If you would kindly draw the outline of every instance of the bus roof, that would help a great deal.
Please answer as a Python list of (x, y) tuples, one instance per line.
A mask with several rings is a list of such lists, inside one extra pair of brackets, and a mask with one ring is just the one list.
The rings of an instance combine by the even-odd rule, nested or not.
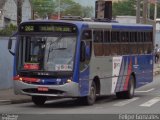
[(84, 26), (92, 29), (101, 29), (99, 28), (106, 29), (121, 30), (134, 30), (138, 31), (141, 30), (153, 30), (153, 26), (152, 25), (140, 24), (129, 24), (113, 23), (101, 22), (97, 22), (81, 21), (75, 21), (59, 20), (32, 20), (24, 22), (23, 22), (20, 24), (27, 23), (32, 23), (36, 22), (38, 23), (43, 22), (41, 23), (48, 22), (48, 23), (53, 22), (68, 23), (73, 24), (79, 27), (80, 28)]

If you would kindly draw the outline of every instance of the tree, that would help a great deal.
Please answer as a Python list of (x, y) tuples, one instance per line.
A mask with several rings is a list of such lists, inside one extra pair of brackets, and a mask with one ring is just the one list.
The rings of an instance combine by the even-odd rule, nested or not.
[(113, 12), (113, 16), (122, 15), (131, 15), (135, 16), (136, 14), (136, 0), (126, 0), (124, 1), (120, 1), (116, 3), (113, 3), (113, 7), (112, 12)]
[[(117, 16), (118, 15), (129, 15), (136, 16), (136, 4), (137, 0), (127, 0), (123, 1), (120, 1), (116, 3), (113, 3), (113, 7), (112, 11), (113, 13), (113, 17)], [(154, 4), (151, 4), (150, 7), (150, 19), (154, 19)], [(158, 9), (157, 14), (158, 19), (160, 16), (160, 11), (159, 13), (160, 9), (160, 4), (157, 5), (157, 11)], [(141, 3), (141, 8), (143, 8), (143, 0)]]
[[(150, 7), (150, 19), (154, 19), (154, 9), (155, 5), (153, 4), (151, 4)], [(160, 9), (160, 4), (158, 4), (157, 7), (157, 18), (160, 18), (160, 11), (159, 13)]]
[(33, 7), (34, 13), (37, 13), (40, 17), (44, 17), (51, 13), (52, 13), (56, 10), (54, 10), (55, 6), (55, 2), (54, 4), (53, 0), (32, 0)]
[[(60, 0), (60, 7), (61, 15), (68, 15), (77, 16), (86, 17), (90, 17), (92, 16), (93, 8), (94, 7), (90, 7), (86, 6), (88, 7), (82, 6), (78, 3), (73, 1), (74, 0)], [(59, 0), (56, 0), (55, 2), (57, 7), (56, 10), (58, 13), (59, 7)]]
[(55, 2), (57, 7), (56, 10), (58, 13), (59, 7), (60, 7), (61, 16), (62, 15), (70, 15), (68, 14), (73, 15), (76, 16), (74, 15), (78, 16), (82, 14), (82, 10), (81, 5), (77, 3), (72, 0), (60, 0), (60, 6), (59, 6), (59, 0), (55, 0), (57, 1)]
[(93, 13), (93, 9), (94, 10), (92, 6), (91, 7), (87, 6), (83, 6), (85, 7), (82, 7), (82, 17), (91, 17)]
[[(78, 3), (73, 0), (32, 0), (33, 8), (35, 13), (36, 13), (41, 17), (45, 17), (47, 15), (51, 14), (58, 15), (59, 8), (61, 13), (62, 16), (65, 15), (79, 16), (84, 17), (91, 17), (93, 12), (93, 7), (85, 6), (87, 7), (83, 6), (82, 6)], [(60, 2), (60, 6), (59, 4)]]

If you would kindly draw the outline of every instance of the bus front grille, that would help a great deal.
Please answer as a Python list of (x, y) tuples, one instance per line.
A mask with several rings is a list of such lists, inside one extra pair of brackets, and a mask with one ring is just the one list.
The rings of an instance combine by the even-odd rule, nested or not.
[(34, 88), (32, 89), (23, 89), (23, 92), (27, 93), (31, 93), (44, 94), (63, 94), (65, 92), (63, 91), (50, 89), (47, 91), (37, 91), (39, 90)]

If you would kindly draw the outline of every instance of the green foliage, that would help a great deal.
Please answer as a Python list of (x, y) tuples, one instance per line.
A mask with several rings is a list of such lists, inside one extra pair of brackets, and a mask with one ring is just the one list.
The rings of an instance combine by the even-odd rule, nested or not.
[[(60, 6), (61, 10), (60, 8), (61, 14), (62, 15), (70, 15), (68, 14), (75, 16), (81, 16), (82, 14), (82, 6), (81, 5), (77, 3), (72, 0), (60, 0)], [(56, 0), (56, 3), (58, 3), (58, 0)]]
[[(151, 4), (150, 7), (150, 19), (154, 19), (154, 4)], [(157, 18), (160, 18), (160, 11), (159, 13), (160, 9), (160, 4), (158, 4), (157, 7)]]
[(54, 0), (32, 0), (33, 8), (35, 13), (37, 13), (40, 17), (44, 17), (49, 14), (54, 12), (55, 4), (53, 1)]
[(7, 26), (3, 29), (1, 30), (0, 31), (0, 36), (8, 36), (12, 35), (16, 30), (17, 32), (17, 27), (15, 25), (11, 24)]
[[(124, 1), (120, 1), (116, 3), (113, 3), (113, 9), (112, 7), (113, 17), (114, 17), (118, 15), (127, 15), (136, 16), (136, 4), (137, 0), (126, 0)], [(154, 4), (150, 4), (150, 19), (153, 19), (154, 17)], [(160, 11), (159, 13), (160, 9), (160, 4), (158, 4), (157, 7), (158, 12), (157, 13), (157, 17), (160, 18)], [(141, 9), (143, 9), (143, 0), (141, 3)], [(141, 13), (142, 15), (142, 12)]]
[(135, 9), (136, 4), (136, 0), (127, 0), (123, 1), (120, 1), (116, 3), (113, 3), (113, 7), (112, 12), (113, 12), (113, 16), (122, 15), (131, 15), (135, 16), (136, 14), (136, 7)]
[(94, 12), (94, 8), (91, 6), (92, 7), (86, 6), (84, 7), (82, 7), (82, 17), (91, 17), (93, 12)]
[[(82, 17), (91, 17), (93, 12), (93, 7), (91, 7), (85, 6), (87, 7), (82, 6), (78, 3), (73, 0), (37, 0), (32, 0), (33, 8), (35, 13), (36, 13), (41, 17), (43, 17), (47, 15), (52, 14), (57, 15), (59, 10), (59, 8), (62, 16), (65, 15), (81, 16)], [(59, 1), (60, 1), (60, 9), (59, 7)]]
[[(61, 15), (68, 15), (77, 16), (86, 17), (90, 17), (92, 16), (93, 8), (93, 7), (86, 6), (82, 6), (78, 3), (73, 1), (74, 0), (60, 0), (60, 7)], [(58, 13), (59, 7), (59, 0), (55, 0), (57, 1), (55, 2), (57, 7), (56, 9)]]

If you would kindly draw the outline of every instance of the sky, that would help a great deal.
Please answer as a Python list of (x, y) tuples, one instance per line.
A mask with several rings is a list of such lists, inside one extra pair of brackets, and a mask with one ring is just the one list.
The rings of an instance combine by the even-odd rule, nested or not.
[(74, 1), (79, 3), (84, 6), (93, 6), (94, 8), (95, 4), (95, 1), (97, 0), (74, 0)]

